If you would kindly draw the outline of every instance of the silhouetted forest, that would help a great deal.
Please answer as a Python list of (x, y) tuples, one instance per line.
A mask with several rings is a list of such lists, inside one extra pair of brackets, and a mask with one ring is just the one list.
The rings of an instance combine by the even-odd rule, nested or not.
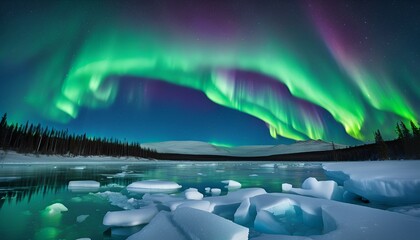
[(123, 142), (119, 140), (110, 138), (87, 137), (86, 134), (78, 135), (69, 133), (68, 130), (57, 130), (53, 128), (44, 127), (39, 124), (35, 125), (27, 123), (25, 124), (9, 124), (7, 121), (7, 114), (4, 114), (0, 122), (0, 149), (7, 150), (13, 150), (20, 153), (47, 154), (70, 155), (76, 156), (79, 155), (84, 156), (99, 155), (120, 157), (125, 156), (148, 158), (157, 158), (157, 151), (150, 149), (141, 147), (139, 143), (133, 143)]

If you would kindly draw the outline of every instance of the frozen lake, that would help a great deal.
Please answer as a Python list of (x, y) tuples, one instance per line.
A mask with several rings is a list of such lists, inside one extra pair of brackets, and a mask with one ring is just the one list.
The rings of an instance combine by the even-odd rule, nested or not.
[[(261, 162), (158, 162), (154, 162), (124, 163), (86, 163), (78, 162), (74, 164), (57, 163), (49, 164), (0, 164), (0, 235), (2, 239), (76, 239), (86, 237), (93, 239), (124, 239), (141, 229), (143, 225), (132, 227), (110, 229), (102, 224), (103, 218), (108, 211), (117, 211), (123, 208), (111, 204), (107, 198), (94, 193), (111, 191), (136, 200), (143, 198), (143, 193), (128, 192), (125, 187), (131, 183), (136, 181), (156, 179), (175, 182), (183, 186), (172, 194), (180, 193), (189, 188), (196, 188), (207, 197), (211, 195), (204, 192), (206, 187), (222, 189), (221, 195), (226, 195), (227, 190), (221, 181), (229, 179), (235, 180), (241, 183), (243, 188), (259, 187), (263, 188), (268, 192), (282, 192), (282, 183), (289, 183), (299, 187), (307, 177), (315, 177), (319, 180), (328, 180), (320, 163), (295, 163)], [(91, 189), (68, 189), (69, 180), (93, 180), (100, 183), (100, 187)], [(55, 203), (62, 203), (68, 210), (58, 214), (51, 214), (51, 208), (46, 208)]]

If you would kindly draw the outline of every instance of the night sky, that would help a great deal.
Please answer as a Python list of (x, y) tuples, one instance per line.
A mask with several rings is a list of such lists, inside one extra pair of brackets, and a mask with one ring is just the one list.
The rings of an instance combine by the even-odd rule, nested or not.
[(145, 142), (176, 140), (195, 140), (227, 145), (245, 145), (290, 143), (296, 140), (318, 139), (351, 145), (372, 141), (374, 130), (380, 129), (385, 139), (393, 139), (395, 135), (394, 127), (397, 121), (416, 122), (420, 116), (420, 1), (242, 1), (0, 1), (0, 113), (8, 112), (9, 121), (23, 123), (29, 121), (92, 136), (116, 137), (122, 140)]

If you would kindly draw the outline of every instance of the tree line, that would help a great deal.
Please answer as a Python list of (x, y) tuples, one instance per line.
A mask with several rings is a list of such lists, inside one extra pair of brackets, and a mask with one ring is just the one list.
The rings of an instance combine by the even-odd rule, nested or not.
[(379, 129), (376, 131), (374, 133), (375, 142), (378, 156), (379, 159), (389, 159), (390, 155), (390, 147), (391, 147), (390, 143), (392, 142), (395, 149), (396, 145), (399, 150), (401, 158), (405, 158), (418, 157), (420, 150), (419, 151), (420, 145), (420, 128), (416, 126), (416, 124), (412, 121), (410, 121), (411, 132), (407, 127), (404, 122), (400, 121), (401, 122), (396, 123), (395, 129), (396, 135), (396, 139), (389, 141), (384, 141), (384, 140)]
[(155, 150), (141, 147), (140, 143), (130, 143), (111, 138), (87, 137), (86, 134), (71, 134), (66, 130), (57, 130), (53, 128), (44, 127), (39, 124), (35, 125), (28, 122), (25, 124), (9, 124), (7, 121), (7, 114), (5, 113), (1, 119), (0, 124), (0, 149), (7, 150), (12, 150), (21, 153), (71, 155), (76, 156), (85, 156), (98, 155), (118, 157), (125, 156), (148, 158), (156, 158), (158, 154)]

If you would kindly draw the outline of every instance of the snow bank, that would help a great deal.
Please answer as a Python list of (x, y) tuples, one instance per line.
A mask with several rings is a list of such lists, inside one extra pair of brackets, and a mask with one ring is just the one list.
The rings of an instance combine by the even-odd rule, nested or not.
[(406, 205), (420, 203), (420, 160), (414, 161), (385, 161), (363, 162), (339, 163), (324, 163), (323, 167), (327, 175), (343, 185), (345, 190), (363, 197), (373, 202), (382, 203), (390, 205)]
[[(192, 141), (171, 141), (152, 143), (146, 143), (141, 146), (154, 149), (158, 152), (163, 153), (193, 154), (204, 155), (213, 155), (236, 156), (244, 156), (248, 157), (257, 156), (267, 156), (279, 154), (319, 151), (332, 150), (334, 146), (330, 143), (319, 140), (310, 140), (306, 141), (299, 141), (293, 144), (271, 145), (256, 145), (232, 147), (226, 147), (214, 145), (206, 142)], [(334, 144), (335, 148), (345, 148), (346, 145)]]
[[(235, 214), (235, 222), (242, 224), (247, 224), (252, 227), (257, 231), (267, 234), (255, 239), (283, 239), (281, 238), (274, 238), (272, 234), (295, 235), (308, 236), (313, 239), (344, 239), (416, 239), (420, 233), (420, 219), (387, 211), (359, 206), (340, 202), (281, 193), (273, 193), (259, 195), (244, 201)], [(293, 239), (305, 239), (303, 238), (290, 238)]]
[(116, 211), (112, 212), (107, 212), (103, 219), (103, 224), (107, 226), (119, 226), (123, 227), (134, 226), (147, 223), (158, 213), (158, 209), (155, 207), (147, 207), (143, 208), (134, 210)]
[(317, 197), (318, 198), (330, 199), (340, 201), (343, 199), (344, 189), (340, 186), (334, 181), (328, 180), (330, 181), (319, 181), (315, 178), (309, 176), (302, 184), (302, 188), (293, 188), (291, 184), (282, 184), (282, 191), (286, 193), (293, 193), (301, 195)]
[(135, 192), (174, 192), (181, 188), (182, 186), (174, 182), (169, 181), (151, 180), (146, 180), (142, 181), (134, 182), (127, 186), (127, 190)]
[(395, 212), (412, 216), (420, 218), (420, 204), (414, 204), (416, 205), (412, 205), (397, 207), (390, 208), (387, 210)]

